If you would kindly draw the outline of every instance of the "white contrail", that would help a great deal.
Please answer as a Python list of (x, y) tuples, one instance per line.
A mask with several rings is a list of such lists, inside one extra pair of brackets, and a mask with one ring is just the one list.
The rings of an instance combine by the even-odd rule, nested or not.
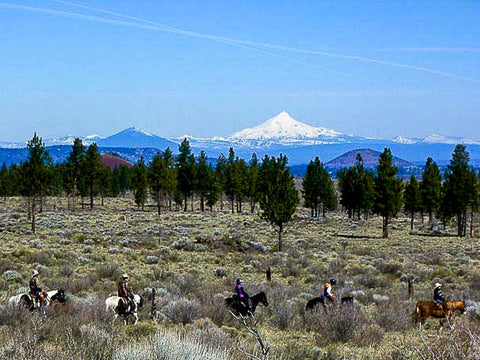
[[(48, 13), (63, 16), (92, 21), (135, 27), (152, 30), (163, 31), (195, 37), (203, 38), (215, 41), (227, 43), (231, 45), (238, 45), (262, 47), (286, 51), (331, 57), (394, 67), (409, 69), (468, 81), (480, 81), (480, 79), (460, 76), (452, 73), (424, 67), (387, 61), (366, 57), (340, 54), (322, 51), (304, 49), (261, 42), (242, 40), (188, 31), (176, 28), (159, 23), (140, 18), (79, 4), (61, 0), (51, 0), (51, 1), (77, 7), (95, 11), (144, 23), (150, 25), (143, 25), (135, 23), (103, 18), (95, 16), (72, 13), (56, 10), (52, 10), (19, 5), (0, 3), (0, 6)], [(274, 53), (266, 53), (272, 55)], [(275, 56), (280, 57), (276, 53)]]
[[(460, 76), (452, 73), (419, 66), (399, 63), (387, 61), (366, 57), (340, 54), (322, 51), (310, 50), (303, 49), (260, 42), (241, 40), (194, 32), (184, 30), (162, 24), (141, 18), (126, 15), (106, 10), (62, 0), (49, 0), (51, 1), (77, 7), (100, 12), (107, 14), (142, 22), (162, 27), (167, 31), (196, 37), (200, 37), (217, 41), (221, 41), (233, 44), (239, 44), (264, 47), (280, 50), (297, 52), (315, 55), (319, 55), (357, 61), (377, 64), (409, 69), (454, 78), (471, 81), (480, 81), (479, 79)], [(438, 51), (445, 48), (424, 48), (424, 51)], [(414, 50), (411, 47), (409, 51)], [(405, 51), (409, 48), (404, 48)], [(461, 48), (465, 50), (467, 48)], [(451, 50), (452, 48), (447, 48)]]
[(463, 52), (480, 52), (480, 48), (470, 47), (425, 47), (421, 48), (409, 47), (404, 48), (380, 48), (364, 49), (368, 51), (389, 52), (450, 52), (454, 53)]
[(235, 42), (231, 41), (227, 38), (222, 38), (215, 36), (201, 34), (197, 34), (172, 28), (166, 25), (155, 23), (147, 20), (119, 14), (108, 11), (62, 1), (58, 1), (52, 0), (52, 1), (69, 4), (87, 9), (94, 10), (121, 17), (133, 20), (141, 21), (147, 24), (153, 25), (147, 25), (95, 16), (62, 11), (58, 10), (40, 8), (22, 5), (16, 5), (12, 4), (0, 3), (0, 7), (6, 8), (19, 9), (30, 11), (43, 13), (65, 17), (94, 22), (126, 26), (136, 28), (181, 34), (199, 37), (224, 43), (236, 47), (242, 48), (261, 53), (278, 58), (282, 60), (315, 68), (328, 72), (344, 75), (345, 76), (354, 77), (353, 75), (343, 72), (296, 60), (274, 53)]

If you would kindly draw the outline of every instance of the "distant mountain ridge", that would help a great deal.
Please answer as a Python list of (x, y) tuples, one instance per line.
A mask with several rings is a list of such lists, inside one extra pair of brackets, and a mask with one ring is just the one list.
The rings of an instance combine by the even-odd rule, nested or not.
[[(221, 154), (228, 154), (229, 148), (233, 148), (236, 155), (248, 160), (254, 152), (259, 159), (265, 155), (276, 156), (283, 154), (287, 156), (291, 165), (300, 164), (306, 164), (317, 155), (325, 163), (347, 152), (358, 149), (369, 149), (381, 152), (387, 147), (391, 149), (393, 155), (418, 165), (425, 163), (427, 157), (432, 157), (438, 164), (449, 162), (455, 144), (460, 143), (466, 144), (471, 157), (474, 162), (480, 163), (480, 141), (463, 138), (450, 138), (438, 135), (433, 135), (423, 138), (409, 138), (399, 136), (392, 140), (386, 139), (370, 138), (344, 134), (328, 128), (311, 126), (296, 120), (287, 111), (283, 111), (277, 115), (254, 127), (241, 130), (227, 137), (197, 138), (193, 136), (184, 136), (172, 139), (161, 137), (150, 133), (136, 127), (131, 127), (107, 137), (96, 135), (80, 137), (85, 145), (89, 145), (94, 142), (102, 149), (111, 148), (138, 149), (137, 154), (145, 152), (163, 151), (168, 147), (175, 153), (184, 137), (188, 138), (192, 150), (196, 155), (203, 149), (210, 158), (217, 158)], [(62, 138), (52, 139), (42, 139), (49, 148), (73, 144), (74, 136), (67, 136)], [(27, 143), (20, 144), (0, 142), (0, 148), (6, 149), (25, 148)], [(2, 151), (9, 154), (16, 162), (23, 157), (17, 152)], [(126, 151), (129, 156), (128, 161), (135, 161), (135, 152)]]
[[(340, 156), (333, 159), (325, 164), (326, 167), (336, 169), (340, 169), (345, 167), (349, 167), (356, 163), (356, 158), (358, 154), (360, 154), (365, 168), (375, 168), (378, 164), (379, 158), (382, 152), (369, 149), (356, 149), (345, 153)], [(397, 167), (406, 168), (416, 168), (419, 167), (410, 162), (395, 156), (392, 156), (392, 164)]]

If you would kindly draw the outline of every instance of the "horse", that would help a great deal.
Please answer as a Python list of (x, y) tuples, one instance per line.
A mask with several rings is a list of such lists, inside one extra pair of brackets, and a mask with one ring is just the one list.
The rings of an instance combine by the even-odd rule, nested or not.
[[(225, 299), (225, 305), (229, 308), (235, 313), (240, 315), (245, 316), (249, 315), (249, 312), (243, 303), (236, 297), (230, 297)], [(253, 315), (259, 303), (263, 304), (265, 306), (269, 305), (265, 292), (263, 291), (251, 297), (250, 296), (251, 303), (251, 307), (250, 311), (251, 315)]]
[(66, 297), (65, 292), (63, 289), (51, 290), (46, 292), (45, 300), (42, 307), (40, 303), (34, 299), (32, 297), (29, 293), (24, 293), (13, 296), (8, 299), (7, 303), (12, 306), (20, 306), (28, 309), (32, 311), (36, 309), (39, 309), (43, 312), (45, 308), (54, 302), (62, 303), (66, 303)]
[[(313, 310), (317, 308), (321, 303), (325, 309), (326, 308), (330, 305), (327, 305), (327, 301), (326, 296), (322, 295), (318, 297), (316, 297), (308, 301), (306, 305), (306, 310)], [(352, 305), (354, 301), (354, 297), (352, 296), (347, 296), (345, 297), (341, 297), (340, 300), (340, 306), (348, 305)]]
[[(416, 305), (414, 316), (415, 322), (419, 322), (420, 326), (424, 324), (427, 318), (430, 317), (442, 319), (446, 318), (448, 322), (453, 318), (454, 314), (458, 311), (464, 315), (466, 311), (466, 306), (465, 301), (460, 301), (448, 301), (444, 302), (442, 307), (437, 307), (437, 304), (433, 301), (418, 301)], [(444, 309), (446, 309), (446, 314), (444, 310)]]
[(118, 316), (123, 316), (125, 324), (132, 322), (134, 326), (138, 321), (138, 316), (137, 309), (142, 308), (144, 300), (143, 297), (135, 293), (132, 299), (136, 305), (136, 308), (134, 312), (130, 312), (130, 305), (126, 299), (122, 297), (117, 296), (113, 296), (109, 297), (105, 300), (106, 310), (108, 312), (113, 312), (114, 316), (114, 320), (118, 318)]

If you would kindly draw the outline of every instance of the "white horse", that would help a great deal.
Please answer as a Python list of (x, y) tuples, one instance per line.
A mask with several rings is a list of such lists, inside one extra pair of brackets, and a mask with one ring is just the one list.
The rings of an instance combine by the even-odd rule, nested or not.
[(55, 290), (46, 291), (47, 295), (44, 302), (41, 307), (39, 301), (35, 301), (28, 292), (19, 294), (11, 297), (7, 300), (7, 304), (11, 306), (20, 306), (28, 309), (32, 311), (36, 309), (40, 309), (40, 311), (44, 313), (45, 307), (49, 306), (52, 302), (56, 301), (60, 303), (66, 303), (66, 298), (65, 293), (63, 289), (59, 289)]
[(135, 311), (131, 312), (130, 305), (124, 298), (117, 296), (113, 296), (109, 297), (105, 300), (106, 310), (108, 312), (113, 312), (115, 320), (120, 315), (124, 317), (125, 324), (132, 322), (134, 326), (138, 321), (138, 315), (137, 310), (143, 306), (143, 299), (139, 294), (134, 294), (132, 301), (135, 303)]

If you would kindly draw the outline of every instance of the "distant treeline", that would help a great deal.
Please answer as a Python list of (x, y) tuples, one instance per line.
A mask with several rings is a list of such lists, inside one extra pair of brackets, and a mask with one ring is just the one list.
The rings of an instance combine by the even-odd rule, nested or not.
[(456, 145), (450, 163), (442, 171), (432, 159), (428, 158), (420, 174), (411, 174), (408, 181), (403, 180), (398, 168), (392, 165), (392, 155), (389, 148), (385, 148), (379, 159), (375, 170), (365, 168), (359, 153), (353, 166), (339, 170), (334, 177), (317, 157), (306, 166), (305, 173), (301, 180), (301, 190), (296, 189), (294, 176), (288, 167), (288, 159), (281, 155), (277, 158), (266, 155), (260, 162), (254, 152), (248, 162), (236, 156), (233, 148), (229, 149), (228, 156), (221, 154), (215, 162), (209, 161), (203, 150), (197, 157), (193, 154), (187, 138), (179, 145), (178, 155), (174, 156), (170, 148), (156, 153), (147, 165), (143, 157), (132, 167), (120, 165), (112, 169), (103, 164), (97, 145), (84, 146), (81, 139), (75, 139), (68, 157), (63, 163), (54, 163), (41, 138), (36, 135), (27, 144), (28, 156), (26, 161), (8, 166), (4, 163), (0, 170), (0, 196), (4, 198), (11, 196), (22, 196), (27, 199), (29, 219), (35, 232), (35, 216), (44, 196), (66, 196), (69, 208), (74, 210), (77, 205), (93, 207), (95, 198), (103, 205), (104, 197), (117, 197), (132, 193), (137, 207), (143, 211), (150, 197), (154, 202), (157, 212), (178, 210), (193, 211), (196, 205), (201, 212), (218, 207), (222, 210), (225, 203), (229, 204), (232, 213), (245, 211), (243, 207), (248, 207), (248, 211), (258, 213), (278, 228), (280, 249), (282, 229), (292, 218), (301, 196), (304, 207), (311, 209), (312, 217), (324, 216), (339, 206), (348, 213), (349, 217), (369, 217), (372, 213), (383, 217), (383, 236), (387, 238), (389, 221), (402, 210), (411, 215), (412, 225), (415, 214), (427, 214), (431, 224), (436, 217), (445, 224), (452, 219), (456, 219), (458, 236), (465, 236), (467, 232), (467, 221), (470, 217), (470, 234), (473, 230), (474, 216), (479, 210), (479, 174), (469, 166), (469, 154), (464, 145)]

